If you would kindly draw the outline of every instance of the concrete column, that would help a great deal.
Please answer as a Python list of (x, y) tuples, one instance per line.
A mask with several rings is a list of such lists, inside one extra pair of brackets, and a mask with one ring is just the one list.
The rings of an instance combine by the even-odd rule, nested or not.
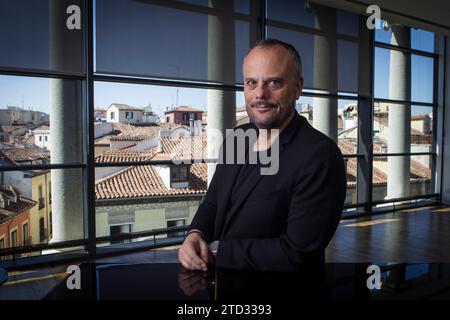
[[(51, 149), (50, 154), (52, 163), (73, 163), (82, 161), (82, 116), (83, 112), (82, 103), (81, 81), (57, 79), (49, 79), (50, 107), (50, 141)], [(53, 235), (51, 242), (57, 242), (84, 238), (83, 227), (83, 175), (81, 169), (53, 169), (51, 173), (52, 213)], [(51, 70), (60, 70), (74, 72), (83, 72), (82, 30), (69, 30), (65, 23), (70, 15), (66, 13), (67, 7), (74, 4), (81, 6), (81, 1), (63, 0), (52, 0), (49, 4), (49, 66)]]
[[(325, 35), (316, 35), (314, 38), (314, 64), (313, 68), (314, 83), (314, 87), (323, 91), (329, 94), (337, 94), (337, 57), (336, 22), (336, 10), (332, 8), (316, 5), (315, 27), (325, 32)], [(337, 143), (337, 100), (325, 98), (313, 98), (313, 126), (320, 131), (332, 139)]]
[[(404, 104), (389, 105), (388, 136), (388, 153), (406, 153), (410, 152), (411, 136), (411, 106)], [(410, 100), (411, 64), (411, 59), (409, 54), (395, 50), (390, 50), (390, 57), (389, 80), (389, 98), (397, 100)], [(388, 169), (387, 198), (405, 197), (410, 195), (410, 156), (395, 156), (393, 157), (388, 157)], [(398, 25), (391, 25), (392, 31), (391, 44), (405, 47), (410, 47), (410, 32), (409, 28)]]
[[(216, 82), (233, 84), (235, 81), (235, 23), (233, 16), (234, 8), (234, 1), (209, 0), (209, 6), (217, 10), (217, 15), (209, 15), (208, 20), (208, 80)], [(225, 129), (234, 127), (235, 123), (236, 95), (234, 91), (217, 90), (209, 89), (207, 93), (207, 135), (208, 133), (207, 154), (208, 158), (217, 158), (219, 149), (224, 137)], [(215, 164), (208, 164), (208, 185), (215, 171)]]

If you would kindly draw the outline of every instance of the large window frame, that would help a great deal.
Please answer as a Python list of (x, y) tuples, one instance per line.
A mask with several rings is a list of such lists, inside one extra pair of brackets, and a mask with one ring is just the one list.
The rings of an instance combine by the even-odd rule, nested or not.
[[(440, 54), (395, 46), (375, 41), (375, 33), (371, 31), (370, 47), (371, 51), (370, 63), (371, 81), (371, 95), (329, 94), (307, 91), (302, 96), (350, 100), (358, 100), (358, 150), (356, 154), (343, 154), (345, 159), (356, 158), (358, 163), (357, 188), (357, 203), (345, 205), (344, 218), (350, 218), (356, 215), (369, 215), (377, 212), (372, 206), (383, 203), (412, 200), (416, 206), (419, 199), (428, 199), (440, 202), (441, 189), (437, 188), (435, 193), (385, 201), (372, 201), (372, 170), (374, 157), (383, 156), (428, 155), (433, 157), (434, 177), (442, 154), (436, 152), (438, 138), (436, 129), (438, 124), (438, 69), (442, 63)], [(73, 247), (81, 248), (91, 257), (103, 252), (98, 244), (144, 237), (154, 237), (145, 247), (157, 247), (169, 244), (180, 243), (180, 239), (176, 239), (172, 242), (158, 242), (155, 236), (168, 233), (166, 228), (126, 234), (114, 237), (108, 236), (102, 237), (96, 236), (95, 168), (171, 164), (171, 161), (154, 160), (134, 162), (121, 162), (95, 163), (94, 154), (94, 82), (98, 81), (178, 87), (227, 90), (243, 92), (243, 84), (230, 84), (195, 81), (185, 81), (178, 79), (131, 77), (114, 74), (94, 73), (94, 22), (95, 0), (84, 0), (83, 27), (85, 46), (85, 75), (57, 72), (45, 72), (38, 70), (16, 70), (8, 68), (0, 68), (0, 75), (10, 75), (77, 80), (82, 82), (84, 103), (87, 107), (84, 117), (84, 131), (83, 142), (86, 146), (86, 156), (81, 163), (58, 163), (3, 166), (0, 171), (48, 170), (53, 169), (81, 169), (84, 173), (83, 189), (85, 202), (83, 205), (85, 214), (84, 218), (85, 230), (84, 238), (61, 242), (1, 249), (0, 256), (13, 255), (50, 249)], [(373, 106), (375, 102), (406, 103), (433, 108), (433, 152), (397, 154), (378, 154), (373, 152)], [(375, 48), (386, 48), (392, 50), (397, 50), (433, 58), (434, 68), (434, 91), (432, 103), (374, 98), (374, 70)], [(267, 19), (266, 0), (250, 0), (250, 14), (235, 13), (235, 19), (252, 22), (250, 42), (266, 38), (267, 27), (271, 22)], [(214, 13), (212, 9), (200, 6), (173, 1), (167, 1), (164, 6), (205, 13)], [(171, 232), (186, 231), (188, 226), (170, 228)], [(443, 41), (442, 37), (436, 36), (439, 42)], [(214, 162), (210, 159), (205, 162)], [(313, 33), (318, 31), (310, 29)]]

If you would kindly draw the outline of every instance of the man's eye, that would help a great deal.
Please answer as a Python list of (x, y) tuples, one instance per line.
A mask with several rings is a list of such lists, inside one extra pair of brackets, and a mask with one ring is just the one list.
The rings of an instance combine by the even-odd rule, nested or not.
[(248, 86), (253, 86), (257, 83), (253, 80), (248, 80), (247, 83)]
[(280, 80), (273, 79), (275, 80), (270, 80), (269, 83), (270, 86), (278, 86), (282, 83), (281, 82)]

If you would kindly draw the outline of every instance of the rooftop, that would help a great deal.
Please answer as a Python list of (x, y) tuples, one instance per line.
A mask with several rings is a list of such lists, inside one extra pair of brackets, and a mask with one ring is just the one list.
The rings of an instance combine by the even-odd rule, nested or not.
[(177, 111), (181, 111), (198, 112), (205, 112), (202, 110), (197, 109), (187, 106), (178, 106), (180, 107), (176, 107), (165, 112), (165, 114)]
[(17, 192), (12, 186), (8, 186), (2, 185), (0, 188), (0, 202), (4, 202), (4, 208), (0, 208), (0, 224), (19, 214), (23, 212), (32, 208), (37, 202), (27, 198), (20, 196)]
[(130, 106), (126, 104), (112, 103), (109, 108), (113, 107), (113, 106), (120, 110), (124, 110), (124, 111), (128, 110), (133, 111), (144, 111), (144, 109), (136, 107)]
[(115, 174), (100, 180), (96, 182), (95, 189), (96, 195), (96, 199), (115, 199), (132, 198), (156, 196), (185, 195), (204, 194), (207, 190), (207, 163), (200, 163), (191, 165), (189, 177), (189, 188), (177, 189), (173, 188), (167, 189), (153, 166), (149, 165), (129, 167)]

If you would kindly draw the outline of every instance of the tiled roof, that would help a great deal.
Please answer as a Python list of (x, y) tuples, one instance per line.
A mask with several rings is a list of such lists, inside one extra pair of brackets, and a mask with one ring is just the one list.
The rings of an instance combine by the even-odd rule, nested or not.
[(23, 144), (34, 144), (35, 140), (35, 136), (33, 135), (24, 135), (26, 136), (22, 136), (14, 137), (13, 140), (18, 143)]
[(174, 137), (161, 137), (160, 142), (160, 153), (168, 155), (173, 159), (181, 160), (182, 159), (205, 159), (207, 156), (207, 143), (206, 136), (202, 135), (200, 136)]
[(187, 106), (180, 106), (173, 109), (169, 110), (165, 112), (166, 114), (169, 113), (176, 111), (182, 111), (199, 112), (205, 112), (202, 110), (197, 109)]
[(431, 117), (427, 114), (422, 114), (418, 115), (415, 115), (411, 116), (411, 120), (421, 120), (428, 119)]
[(159, 132), (161, 129), (161, 127), (157, 125), (136, 125), (121, 123), (113, 123), (115, 132), (116, 131), (118, 136), (122, 135), (139, 136), (145, 136), (149, 138), (152, 138), (158, 136)]
[(2, 200), (5, 206), (4, 208), (0, 208), (0, 223), (4, 222), (10, 218), (14, 217), (14, 216), (23, 212), (30, 209), (37, 204), (37, 202), (27, 198), (21, 197), (15, 201), (15, 197), (19, 195), (12, 186), (0, 186), (0, 200)]
[(15, 148), (0, 150), (0, 155), (2, 155), (8, 159), (13, 162), (23, 162), (27, 161), (46, 160), (50, 160), (50, 152), (39, 147), (26, 147), (24, 148)]
[(124, 110), (137, 111), (144, 111), (144, 109), (140, 108), (134, 107), (124, 104), (112, 103), (109, 108), (111, 108), (113, 106), (120, 110)]
[(115, 162), (140, 161), (149, 160), (156, 154), (156, 150), (154, 149), (148, 151), (143, 151), (121, 150), (110, 150), (103, 153), (95, 157), (95, 163), (106, 162)]
[(120, 172), (98, 181), (95, 186), (96, 199), (114, 199), (133, 198), (155, 196), (182, 195), (203, 194), (207, 192), (207, 164), (203, 163), (191, 165), (189, 177), (189, 188), (178, 189), (172, 188), (170, 189), (166, 188), (163, 182), (153, 166), (150, 165), (130, 167)]
[(11, 133), (17, 130), (27, 129), (26, 128), (28, 127), (21, 125), (0, 125), (0, 129), (4, 132), (9, 133)]
[(44, 131), (50, 130), (50, 127), (47, 125), (42, 125), (33, 130), (33, 131), (42, 130), (46, 130)]
[(147, 140), (151, 139), (151, 137), (147, 135), (139, 134), (135, 135), (131, 134), (121, 134), (119, 135), (110, 137), (110, 141), (140, 141)]

